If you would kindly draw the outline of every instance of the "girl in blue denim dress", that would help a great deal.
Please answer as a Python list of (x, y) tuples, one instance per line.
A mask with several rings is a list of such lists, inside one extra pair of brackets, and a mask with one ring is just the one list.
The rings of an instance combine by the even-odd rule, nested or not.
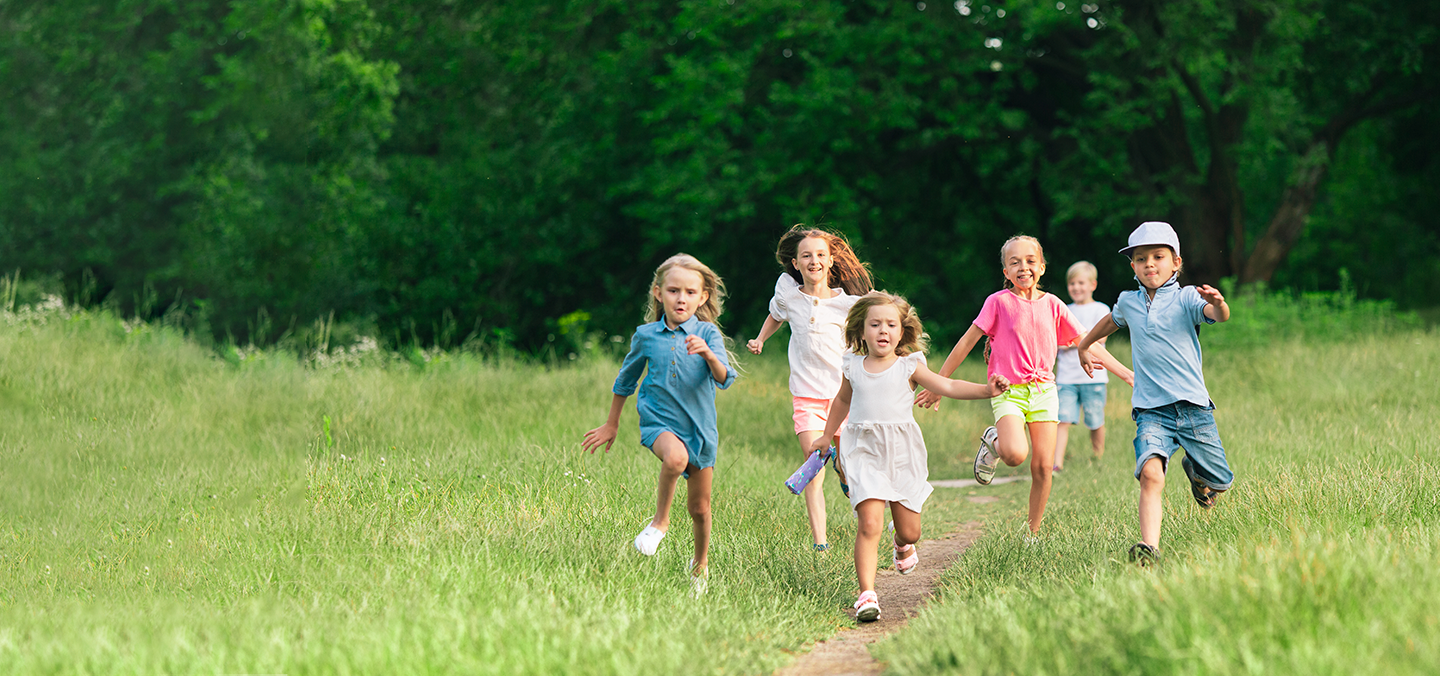
[[(716, 389), (727, 389), (736, 379), (717, 319), (722, 312), (725, 286), (711, 269), (690, 255), (676, 254), (660, 265), (655, 274), (647, 314), (648, 323), (638, 327), (614, 385), (612, 403), (606, 423), (586, 433), (581, 448), (590, 452), (603, 446), (607, 453), (617, 434), (619, 418), (627, 398), (638, 390), (637, 407), (640, 420), (641, 441), (661, 462), (655, 514), (633, 542), (636, 549), (646, 556), (653, 555), (668, 531), (670, 510), (679, 477), (687, 478), (688, 510), (693, 521), (694, 556), (689, 567), (693, 592), (704, 593), (708, 578), (708, 549), (711, 531), (711, 484), (718, 446), (715, 403)], [(648, 371), (642, 384), (639, 377)]]
[(1209, 286), (1181, 286), (1177, 279), (1183, 263), (1177, 234), (1168, 223), (1147, 221), (1130, 234), (1128, 246), (1119, 252), (1128, 256), (1141, 288), (1120, 295), (1110, 314), (1100, 320), (1077, 346), (1082, 367), (1090, 374), (1096, 363), (1088, 348), (1121, 327), (1129, 329), (1135, 380), (1131, 411), (1136, 423), (1136, 477), (1140, 482), (1139, 514), (1141, 541), (1130, 549), (1131, 560), (1146, 566), (1158, 560), (1165, 474), (1172, 453), (1183, 448), (1182, 467), (1191, 486), (1192, 496), (1201, 508), (1210, 509), (1219, 495), (1232, 486), (1233, 478), (1213, 415), (1214, 405), (1205, 386), (1197, 326), (1227, 321), (1231, 311), (1220, 291)]

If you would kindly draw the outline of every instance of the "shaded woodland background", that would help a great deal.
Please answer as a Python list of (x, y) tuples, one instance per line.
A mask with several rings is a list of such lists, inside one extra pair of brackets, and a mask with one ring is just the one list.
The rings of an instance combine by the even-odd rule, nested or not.
[(1117, 250), (1129, 229), (1143, 219), (1167, 219), (1179, 228), (1189, 283), (1250, 282), (1298, 292), (1344, 289), (1411, 308), (1435, 306), (1440, 292), (1440, 131), (1436, 127), (1439, 3), (1312, 0), (1075, 3), (711, 0), (703, 2), (403, 2), (396, 0), (121, 0), (110, 3), (0, 0), (0, 269), (61, 289), (72, 302), (108, 305), (143, 318), (168, 315), (203, 337), (264, 345), (313, 325), (378, 336), (390, 345), (480, 343), (569, 350), (599, 334), (623, 335), (637, 324), (650, 274), (658, 261), (679, 250), (695, 254), (726, 278), (732, 295), (725, 323), (730, 334), (754, 334), (779, 269), (772, 254), (777, 235), (798, 221), (846, 232), (885, 288), (909, 295), (938, 339), (957, 338), (987, 295), (1000, 287), (998, 245), (1017, 231), (1041, 237), (1051, 261), (1048, 287), (1062, 294), (1064, 267), (1083, 257), (1101, 266), (1103, 301), (1134, 284)]

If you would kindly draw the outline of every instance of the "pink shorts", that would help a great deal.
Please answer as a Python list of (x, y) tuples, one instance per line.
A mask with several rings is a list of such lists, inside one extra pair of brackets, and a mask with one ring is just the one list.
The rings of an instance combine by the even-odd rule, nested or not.
[(807, 431), (821, 432), (825, 429), (831, 400), (814, 398), (798, 397), (792, 397), (794, 426), (796, 434)]

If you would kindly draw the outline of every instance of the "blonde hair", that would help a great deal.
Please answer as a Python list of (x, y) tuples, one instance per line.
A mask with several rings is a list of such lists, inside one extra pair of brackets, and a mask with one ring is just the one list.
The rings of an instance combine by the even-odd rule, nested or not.
[(831, 287), (840, 286), (849, 295), (862, 295), (873, 290), (873, 283), (867, 265), (861, 262), (844, 236), (829, 230), (809, 227), (802, 223), (793, 226), (781, 238), (777, 246), (776, 259), (784, 269), (797, 283), (804, 284), (800, 271), (794, 265), (793, 261), (797, 258), (799, 243), (807, 238), (819, 238), (827, 242), (832, 262), (828, 283)]
[(669, 257), (656, 269), (649, 295), (645, 321), (648, 323), (658, 321), (664, 314), (663, 306), (655, 292), (662, 284), (666, 275), (673, 269), (678, 267), (697, 272), (702, 277), (702, 288), (707, 294), (707, 299), (695, 311), (694, 315), (700, 320), (720, 326), (718, 318), (723, 312), (723, 305), (726, 294), (726, 289), (723, 281), (714, 271), (694, 257), (687, 254), (680, 253)]
[[(1036, 248), (1040, 255), (1040, 259), (1041, 265), (1047, 265), (1043, 247), (1037, 239), (1031, 236), (1021, 234), (1013, 236), (1006, 240), (1000, 250), (1000, 259), (1003, 271), (1006, 265), (1005, 256), (1006, 249), (1012, 244), (1020, 241), (1032, 243)], [(1003, 288), (1010, 289), (1013, 285), (1008, 278), (1004, 278)], [(1037, 290), (1042, 288), (1037, 278), (1035, 286)]]
[(1094, 265), (1087, 261), (1078, 261), (1070, 266), (1067, 270), (1066, 277), (1067, 283), (1076, 277), (1081, 276), (1098, 282), (1098, 270)]
[(900, 317), (902, 334), (895, 348), (896, 354), (903, 357), (915, 352), (925, 353), (928, 348), (928, 337), (916, 312), (904, 297), (882, 291), (871, 291), (860, 298), (852, 307), (847, 316), (844, 329), (844, 337), (847, 345), (854, 354), (864, 356), (868, 355), (868, 347), (864, 340), (865, 321), (871, 308), (888, 305), (895, 307)]

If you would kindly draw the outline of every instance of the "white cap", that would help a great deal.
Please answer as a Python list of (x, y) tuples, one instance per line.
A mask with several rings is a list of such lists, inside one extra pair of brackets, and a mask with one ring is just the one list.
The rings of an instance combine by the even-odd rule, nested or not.
[(1128, 256), (1134, 249), (1145, 246), (1163, 245), (1171, 248), (1176, 257), (1180, 257), (1180, 250), (1178, 236), (1170, 224), (1157, 221), (1151, 221), (1143, 223), (1130, 234), (1127, 246), (1118, 252)]

